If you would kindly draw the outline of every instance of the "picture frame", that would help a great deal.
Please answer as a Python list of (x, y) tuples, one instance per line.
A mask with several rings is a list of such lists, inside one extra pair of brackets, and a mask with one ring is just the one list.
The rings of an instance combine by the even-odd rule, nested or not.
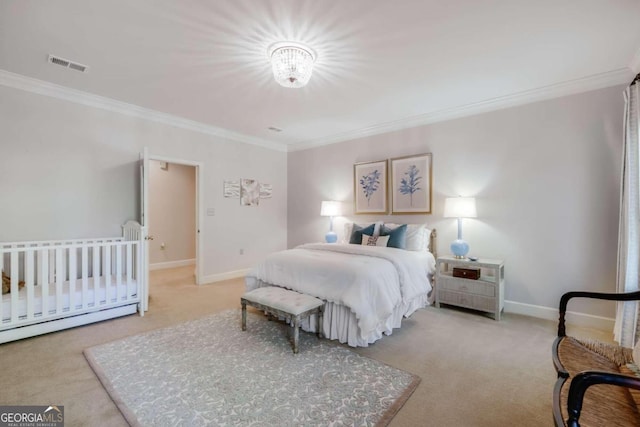
[(240, 198), (240, 180), (223, 180), (223, 196), (226, 198)]
[(386, 214), (388, 211), (388, 190), (387, 186), (388, 178), (388, 163), (386, 159), (380, 161), (366, 162), (354, 164), (354, 192), (355, 214)]
[(242, 206), (257, 206), (259, 203), (259, 184), (257, 180), (253, 179), (241, 179), (241, 187), (240, 200)]
[(421, 154), (390, 159), (391, 214), (430, 214), (432, 210), (432, 153)]

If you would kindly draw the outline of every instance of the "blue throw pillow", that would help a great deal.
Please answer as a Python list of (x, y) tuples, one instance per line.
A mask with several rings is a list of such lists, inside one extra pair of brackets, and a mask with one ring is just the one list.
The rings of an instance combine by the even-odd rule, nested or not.
[(387, 243), (387, 247), (393, 247), (401, 249), (406, 249), (406, 236), (407, 226), (408, 225), (404, 224), (394, 229), (391, 229), (383, 226), (380, 234), (382, 236), (389, 236), (389, 239)]
[(370, 236), (374, 234), (375, 227), (375, 223), (363, 228), (355, 224), (353, 226), (352, 233), (350, 237), (349, 244), (356, 244), (360, 245), (362, 241), (362, 235), (365, 234), (370, 235)]

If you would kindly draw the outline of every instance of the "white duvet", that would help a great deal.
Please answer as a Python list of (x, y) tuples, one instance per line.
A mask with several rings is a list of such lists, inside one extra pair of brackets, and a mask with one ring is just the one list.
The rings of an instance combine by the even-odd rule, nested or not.
[(247, 290), (251, 290), (259, 286), (259, 282), (283, 287), (349, 307), (357, 318), (361, 336), (365, 337), (382, 325), (392, 314), (395, 307), (407, 302), (420, 295), (430, 292), (429, 276), (435, 268), (435, 261), (432, 253), (408, 251), (394, 248), (341, 244), (306, 244), (293, 249), (274, 253), (252, 270), (247, 276)]

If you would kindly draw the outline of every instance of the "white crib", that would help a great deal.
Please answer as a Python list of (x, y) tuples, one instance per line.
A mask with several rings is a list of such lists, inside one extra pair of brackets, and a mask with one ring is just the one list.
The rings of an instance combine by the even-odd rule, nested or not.
[(0, 344), (11, 341), (139, 312), (143, 316), (147, 286), (143, 279), (142, 246), (143, 238), (140, 225), (136, 222), (130, 221), (123, 226), (123, 237), (66, 240), (0, 243), (0, 268), (10, 279), (10, 292), (3, 295), (0, 307)]

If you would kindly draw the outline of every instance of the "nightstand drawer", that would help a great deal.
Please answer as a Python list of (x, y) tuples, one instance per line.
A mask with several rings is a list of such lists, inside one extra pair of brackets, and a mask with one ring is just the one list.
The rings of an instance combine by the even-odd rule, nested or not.
[(440, 275), (436, 284), (437, 289), (456, 291), (492, 297), (496, 297), (496, 288), (495, 284), (479, 281), (464, 279), (453, 278)]
[(449, 304), (478, 310), (491, 312), (495, 311), (496, 303), (496, 299), (494, 298), (477, 295), (455, 292), (439, 289), (438, 291), (438, 299), (440, 303)]

